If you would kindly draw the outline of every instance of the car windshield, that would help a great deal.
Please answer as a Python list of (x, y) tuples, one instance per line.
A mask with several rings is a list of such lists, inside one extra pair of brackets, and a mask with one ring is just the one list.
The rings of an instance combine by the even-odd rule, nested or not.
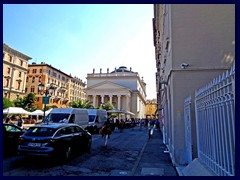
[(66, 114), (64, 113), (58, 114), (60, 113), (54, 114), (50, 113), (46, 118), (44, 121), (44, 122), (57, 123), (61, 122), (65, 119), (68, 119), (70, 114)]
[(34, 136), (43, 137), (52, 136), (56, 131), (56, 129), (47, 127), (30, 127), (26, 133), (24, 134), (27, 136)]
[(96, 116), (94, 115), (89, 115), (89, 122), (93, 122)]

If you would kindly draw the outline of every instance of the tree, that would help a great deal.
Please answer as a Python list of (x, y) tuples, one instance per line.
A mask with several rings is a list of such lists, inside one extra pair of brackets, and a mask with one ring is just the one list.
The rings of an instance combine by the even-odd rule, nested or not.
[(105, 109), (106, 111), (114, 109), (114, 107), (109, 101), (105, 103), (98, 108), (100, 109)]
[(94, 108), (92, 104), (93, 103), (87, 100), (88, 101), (77, 100), (79, 101), (73, 101), (69, 103), (69, 106), (75, 108), (91, 109), (93, 109)]
[(9, 98), (4, 97), (3, 100), (3, 109), (10, 107), (14, 107), (14, 103), (12, 101), (11, 102)]
[(14, 101), (14, 103), (16, 107), (20, 107), (26, 110), (31, 112), (36, 110), (37, 108), (34, 104), (36, 100), (36, 97), (34, 93), (29, 93), (29, 94), (23, 97), (24, 98), (19, 98)]

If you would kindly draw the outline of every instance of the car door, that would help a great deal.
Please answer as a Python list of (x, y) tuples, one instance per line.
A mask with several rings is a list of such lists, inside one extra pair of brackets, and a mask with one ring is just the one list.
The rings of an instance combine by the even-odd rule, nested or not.
[(88, 140), (88, 138), (86, 136), (86, 131), (84, 131), (81, 127), (77, 126), (75, 126), (75, 129), (74, 129), (76, 137), (75, 139), (76, 139), (75, 141), (78, 147), (78, 149), (82, 150), (86, 147)]
[(18, 127), (11, 124), (5, 124), (4, 127), (4, 148), (5, 150), (13, 152), (17, 150), (17, 148), (19, 141), (19, 137), (26, 131)]

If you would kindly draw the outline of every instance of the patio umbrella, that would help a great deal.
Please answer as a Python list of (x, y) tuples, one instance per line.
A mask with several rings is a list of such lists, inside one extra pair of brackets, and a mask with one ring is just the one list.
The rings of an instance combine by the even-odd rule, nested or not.
[(31, 115), (34, 115), (39, 116), (39, 115), (43, 116), (44, 112), (41, 110), (36, 110), (32, 112)]
[(31, 112), (29, 112), (23, 109), (24, 108), (16, 107), (8, 107), (10, 108), (3, 109), (3, 114), (22, 114), (31, 115)]
[(37, 122), (39, 120), (39, 116), (43, 116), (44, 112), (41, 110), (36, 110), (32, 112), (31, 115), (35, 115), (36, 117)]
[(134, 116), (135, 114), (129, 111), (124, 111), (125, 116), (126, 115), (130, 115)]
[(119, 119), (120, 114), (124, 114), (124, 111), (117, 109), (114, 109), (106, 111), (111, 114), (117, 114), (118, 115), (118, 119)]

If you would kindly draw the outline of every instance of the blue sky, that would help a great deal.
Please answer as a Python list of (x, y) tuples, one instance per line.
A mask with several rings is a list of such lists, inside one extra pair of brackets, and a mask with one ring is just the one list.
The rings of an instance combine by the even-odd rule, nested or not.
[(86, 82), (87, 73), (92, 73), (94, 67), (96, 73), (99, 73), (101, 67), (103, 73), (107, 73), (107, 67), (111, 72), (117, 67), (122, 66), (131, 67), (133, 71), (138, 72), (147, 84), (147, 99), (156, 98), (155, 74), (156, 70), (153, 40), (152, 20), (153, 16), (153, 4), (118, 4), (113, 5), (107, 4), (49, 4), (45, 5), (31, 4), (3, 4), (3, 41), (11, 47), (33, 58), (29, 63), (36, 62), (36, 63), (45, 62), (68, 74), (78, 77)]

